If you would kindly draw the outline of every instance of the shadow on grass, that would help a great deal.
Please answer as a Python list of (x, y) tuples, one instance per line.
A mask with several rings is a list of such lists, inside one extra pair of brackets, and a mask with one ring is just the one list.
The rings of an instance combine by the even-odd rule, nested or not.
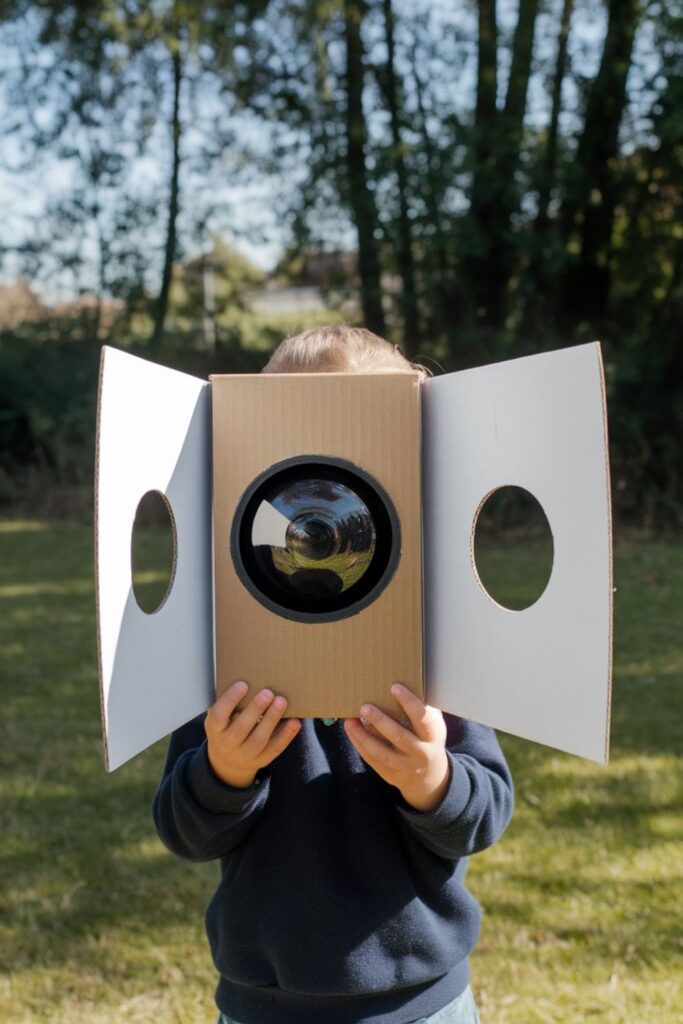
[(99, 782), (69, 787), (60, 784), (60, 793), (34, 793), (14, 817), (13, 843), (3, 860), (3, 873), (12, 883), (5, 887), (3, 916), (10, 927), (13, 943), (1, 943), (8, 956), (2, 968), (17, 971), (40, 964), (48, 967), (69, 962), (104, 967), (110, 954), (95, 941), (111, 930), (129, 936), (169, 936), (175, 928), (201, 926), (205, 905), (218, 880), (218, 864), (191, 864), (173, 857), (156, 838), (150, 807), (154, 788), (150, 783), (118, 782), (113, 788)]
[[(508, 881), (525, 897), (518, 901), (490, 896), (483, 899), (487, 914), (494, 920), (511, 922), (521, 930), (539, 936), (537, 945), (569, 944), (590, 949), (591, 962), (599, 958), (608, 963), (627, 953), (647, 963), (677, 962), (682, 954), (680, 924), (677, 913), (671, 905), (671, 881), (667, 880), (616, 882), (606, 870), (602, 877), (591, 882), (582, 877), (579, 882), (573, 877), (544, 879), (531, 872), (509, 874)], [(576, 923), (554, 919), (554, 911), (567, 906), (573, 907), (573, 916), (582, 919)]]
[(36, 529), (22, 523), (0, 530), (0, 735), (0, 969), (15, 975), (54, 967), (74, 976), (94, 968), (107, 977), (129, 975), (137, 969), (129, 950), (137, 944), (151, 955), (177, 935), (187, 944), (203, 941), (202, 914), (217, 880), (218, 866), (189, 864), (173, 857), (157, 839), (151, 812), (152, 800), (162, 768), (165, 742), (145, 753), (114, 775), (106, 775), (103, 763), (96, 657), (92, 535), (89, 529), (65, 526)]
[[(145, 950), (204, 941), (202, 917), (218, 879), (219, 864), (191, 864), (168, 853), (156, 837), (150, 808), (163, 763), (164, 742), (108, 776), (103, 769), (95, 657), (91, 535), (88, 530), (62, 527), (48, 530), (0, 531), (0, 587), (10, 588), (0, 602), (0, 672), (2, 679), (0, 766), (2, 770), (0, 812), (0, 967), (14, 973), (58, 966), (68, 972), (95, 970), (121, 978), (139, 967), (125, 951), (136, 945)], [(486, 886), (481, 897), (488, 913), (520, 932), (529, 928), (568, 943), (589, 945), (592, 956), (610, 958), (631, 944), (653, 962), (672, 960), (682, 953), (670, 882), (670, 844), (681, 839), (680, 757), (683, 750), (680, 675), (662, 669), (663, 659), (676, 660), (679, 628), (673, 613), (681, 553), (661, 547), (625, 554), (621, 574), (620, 662), (644, 667), (615, 679), (611, 766), (603, 768), (509, 736), (500, 737), (515, 779), (518, 808), (507, 838), (487, 858), (481, 879), (491, 864), (500, 863), (501, 887)]]

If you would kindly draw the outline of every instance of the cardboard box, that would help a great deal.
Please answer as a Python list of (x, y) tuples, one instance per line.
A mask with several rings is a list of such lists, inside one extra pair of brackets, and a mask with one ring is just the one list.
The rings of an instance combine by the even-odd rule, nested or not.
[[(218, 695), (240, 678), (257, 687), (269, 686), (288, 698), (288, 714), (294, 717), (354, 717), (365, 700), (395, 715), (397, 708), (390, 695), (391, 685), (398, 679), (422, 697), (423, 689), (420, 468), (420, 385), (417, 373), (349, 374), (329, 373), (211, 376), (213, 424), (216, 677)], [(340, 499), (326, 502), (308, 489), (300, 503), (300, 523), (319, 509), (321, 526), (332, 532), (334, 509), (365, 483), (380, 499), (387, 512), (383, 529), (394, 534), (386, 550), (386, 564), (370, 594), (363, 591), (363, 575), (354, 583), (361, 596), (347, 606), (343, 594), (331, 594), (325, 611), (318, 610), (325, 597), (289, 602), (284, 586), (269, 599), (235, 567), (240, 565), (239, 542), (230, 543), (240, 500), (257, 489), (261, 475), (266, 484), (279, 469), (284, 485), (298, 467), (301, 471), (300, 491), (307, 478), (345, 479)], [(276, 553), (285, 550), (286, 538), (274, 527), (271, 537)], [(315, 574), (328, 572), (333, 581), (341, 577), (327, 569), (311, 568), (309, 586), (315, 586)], [(334, 565), (344, 554), (321, 560), (321, 565)], [(363, 551), (346, 554), (357, 566)]]
[[(604, 763), (608, 755), (611, 678), (612, 602), (610, 502), (605, 395), (599, 343), (522, 358), (419, 382), (414, 374), (310, 374), (217, 376), (205, 382), (112, 349), (103, 349), (99, 406), (96, 479), (96, 553), (101, 694), (107, 768), (111, 770), (211, 705), (218, 693), (237, 677), (287, 693), (292, 716), (354, 716), (365, 699), (394, 711), (387, 689), (398, 678), (442, 710)], [(552, 530), (554, 557), (551, 579), (537, 602), (513, 613), (490, 598), (479, 577), (473, 546), (477, 517), (488, 496), (507, 484), (523, 487), (539, 500)], [(158, 490), (170, 506), (177, 548), (171, 590), (157, 612), (141, 612), (132, 589), (130, 550), (135, 511), (143, 494)], [(363, 544), (332, 548), (334, 499), (289, 513), (282, 489), (307, 477), (331, 481), (342, 469), (366, 542), (368, 511), (380, 524), (374, 535), (388, 563), (373, 563), (376, 580), (363, 595), (363, 572), (356, 577)], [(326, 594), (323, 613), (315, 600), (292, 600), (290, 591), (304, 586)], [(311, 569), (311, 543), (324, 555), (325, 575)], [(212, 497), (214, 501), (215, 581), (212, 552)], [(385, 541), (386, 522), (395, 523), (390, 544)]]

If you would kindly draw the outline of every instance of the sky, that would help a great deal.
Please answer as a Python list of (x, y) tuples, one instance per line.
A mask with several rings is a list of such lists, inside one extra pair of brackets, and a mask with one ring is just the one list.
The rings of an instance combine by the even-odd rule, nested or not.
[[(258, 175), (255, 179), (233, 153), (215, 163), (209, 175), (191, 166), (199, 132), (209, 130), (214, 122), (227, 129), (234, 128), (253, 150), (266, 154), (274, 139), (263, 124), (247, 113), (223, 112), (223, 99), (211, 93), (186, 98), (185, 119), (190, 126), (183, 140), (184, 152), (181, 185), (185, 200), (180, 229), (184, 257), (192, 258), (215, 231), (263, 270), (273, 269), (289, 240), (289, 230), (282, 213), (285, 194), (306, 170), (291, 163), (282, 175)], [(29, 24), (4, 34), (0, 47), (0, 124), (16, 123), (19, 130), (4, 138), (0, 156), (0, 216), (3, 222), (3, 247), (9, 249), (0, 260), (0, 283), (14, 280), (21, 271), (20, 259), (10, 251), (32, 238), (49, 238), (46, 210), (75, 185), (74, 162), (54, 152), (37, 159), (28, 159), (20, 141), (28, 122), (15, 105), (7, 87), (6, 72), (16, 72), (29, 57)], [(431, 10), (434, 25), (450, 24), (450, 30), (469, 35), (462, 67), (458, 70), (456, 104), (464, 111), (471, 110), (476, 70), (476, 26), (472, 5), (418, 1)], [(577, 11), (571, 32), (571, 63), (583, 76), (592, 77), (597, 70), (605, 24), (605, 9), (601, 0), (577, 0)], [(127, 189), (130, 198), (147, 191), (158, 195), (161, 205), (168, 190), (168, 125), (162, 124), (156, 128), (145, 156), (133, 158)], [(98, 247), (93, 226), (83, 238), (84, 267), (76, 275), (44, 265), (38, 275), (37, 289), (45, 301), (55, 303), (72, 297), (78, 285), (97, 288)], [(537, 22), (536, 61), (554, 57), (560, 0), (551, 0)], [(531, 80), (527, 116), (531, 124), (542, 125), (548, 120), (549, 104), (546, 78), (537, 69)], [(144, 270), (148, 287), (154, 291), (158, 282), (163, 223), (153, 230), (141, 222), (139, 229), (149, 240), (149, 261)], [(329, 225), (318, 224), (330, 247), (354, 247), (354, 235), (350, 224), (331, 219)], [(512, 0), (499, 0), (499, 14), (502, 42), (509, 36), (515, 25), (517, 4)], [(571, 133), (578, 125), (574, 111), (576, 91), (569, 77), (565, 82), (564, 130)], [(212, 205), (217, 208), (199, 233), (195, 223), (198, 213)], [(501, 45), (500, 90), (504, 95), (508, 51)], [(52, 99), (48, 89), (41, 115), (49, 122)], [(109, 227), (117, 213), (114, 206), (101, 214)], [(638, 45), (646, 53), (649, 41), (644, 31)], [(64, 253), (72, 241), (67, 230), (61, 244)], [(408, 5), (408, 0), (396, 4), (399, 12)], [(438, 96), (439, 82), (431, 83)]]

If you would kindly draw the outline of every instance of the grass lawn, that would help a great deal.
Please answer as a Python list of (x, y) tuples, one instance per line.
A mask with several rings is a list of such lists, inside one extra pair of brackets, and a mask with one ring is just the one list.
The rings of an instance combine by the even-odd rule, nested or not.
[[(91, 535), (86, 528), (0, 521), (0, 676), (2, 683), (0, 762), (0, 1021), (10, 1024), (84, 1022), (212, 1023), (214, 977), (203, 929), (203, 912), (218, 877), (216, 864), (192, 865), (170, 856), (155, 837), (150, 808), (165, 753), (164, 741), (109, 776), (103, 771), (96, 664)], [(673, 1024), (683, 1019), (683, 932), (681, 925), (683, 854), (683, 660), (681, 630), (683, 599), (683, 546), (632, 540), (623, 542), (616, 551), (616, 644), (611, 764), (607, 769), (511, 737), (501, 736), (516, 782), (518, 810), (499, 845), (471, 860), (470, 885), (484, 907), (481, 941), (473, 958), (473, 982), (484, 1024), (579, 1024), (598, 1020), (607, 1024)], [(536, 554), (522, 546), (520, 556), (532, 570)]]

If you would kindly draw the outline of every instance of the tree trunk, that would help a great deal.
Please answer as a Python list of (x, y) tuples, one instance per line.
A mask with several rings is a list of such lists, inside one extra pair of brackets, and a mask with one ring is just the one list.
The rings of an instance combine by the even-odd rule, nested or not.
[(405, 351), (415, 354), (420, 341), (420, 330), (415, 267), (413, 254), (412, 235), (408, 206), (408, 178), (401, 129), (400, 109), (401, 105), (401, 91), (395, 68), (395, 46), (394, 13), (391, 0), (383, 0), (383, 8), (387, 54), (385, 73), (385, 96), (390, 115), (392, 142), (391, 155), (396, 175), (398, 192), (398, 262), (402, 283), (401, 304), (404, 332)]
[(503, 115), (503, 119), (506, 142), (506, 155), (516, 167), (519, 161), (519, 153), (522, 140), (524, 119), (532, 59), (535, 27), (539, 6), (539, 0), (520, 0), (517, 25), (514, 34), (511, 66)]
[(452, 273), (452, 261), (449, 257), (449, 253), (442, 209), (442, 200), (444, 192), (444, 178), (439, 168), (439, 156), (429, 130), (427, 112), (424, 99), (425, 85), (418, 69), (417, 47), (413, 47), (411, 56), (412, 71), (419, 122), (415, 127), (421, 138), (427, 167), (423, 190), (425, 205), (431, 227), (433, 241), (426, 249), (425, 257), (428, 261), (428, 280), (426, 284), (428, 295), (426, 322), (427, 333), (434, 336), (442, 332), (448, 340), (448, 348), (454, 348), (458, 334), (458, 315), (454, 308), (452, 287), (450, 281)]
[(363, 107), (364, 61), (361, 27), (365, 9), (365, 0), (344, 0), (345, 41), (346, 45), (346, 123), (348, 199), (358, 238), (358, 259), (363, 317), (367, 328), (381, 335), (386, 333), (382, 299), (379, 255), (375, 232), (378, 221), (374, 195), (370, 186), (366, 163), (367, 136)]
[(524, 304), (523, 321), (524, 334), (538, 334), (546, 319), (542, 311), (548, 309), (556, 292), (555, 283), (549, 272), (551, 249), (549, 207), (553, 190), (557, 184), (557, 157), (560, 113), (562, 108), (562, 89), (567, 67), (568, 43), (574, 4), (574, 0), (564, 0), (561, 18), (551, 96), (551, 110), (545, 150), (540, 166), (537, 199), (538, 207), (530, 243), (530, 262), (527, 274), (527, 297)]
[(202, 259), (202, 311), (203, 335), (206, 346), (212, 351), (217, 350), (217, 335), (215, 289), (215, 269), (213, 259), (213, 250), (208, 255), (204, 255)]
[(617, 190), (612, 166), (618, 154), (618, 134), (626, 103), (626, 82), (631, 63), (633, 45), (641, 14), (640, 0), (609, 0), (608, 24), (600, 68), (589, 93), (582, 135), (578, 146), (573, 177), (574, 186), (563, 211), (564, 242), (567, 246), (575, 231), (579, 240), (579, 258), (567, 271), (563, 280), (561, 306), (565, 316), (599, 322), (607, 311), (610, 287), (609, 260)]
[(515, 265), (511, 220), (519, 205), (519, 190), (516, 178), (519, 167), (525, 113), (533, 49), (534, 31), (540, 0), (520, 0), (518, 18), (513, 40), (511, 66), (504, 108), (500, 113), (496, 107), (497, 65), (497, 42), (496, 6), (494, 0), (479, 0), (479, 57), (477, 91), (475, 159), (471, 214), (474, 229), (473, 250), (468, 259), (471, 285), (476, 302), (476, 319), (496, 329), (502, 327), (505, 319), (507, 290)]
[(498, 319), (498, 311), (490, 308), (492, 287), (488, 274), (489, 261), (497, 231), (495, 221), (496, 211), (494, 187), (496, 182), (495, 145), (497, 122), (497, 33), (496, 0), (478, 0), (478, 56), (473, 159), (473, 174), (469, 215), (471, 234), (468, 253), (465, 260), (465, 276), (470, 283), (474, 300), (474, 319), (485, 321)]
[(557, 55), (552, 90), (551, 112), (538, 196), (538, 209), (535, 226), (537, 232), (543, 233), (547, 226), (549, 214), (549, 206), (552, 190), (556, 183), (557, 161), (557, 143), (559, 131), (559, 120), (562, 104), (562, 87), (566, 72), (568, 44), (574, 0), (564, 0), (558, 42)]
[(95, 318), (92, 330), (95, 339), (99, 340), (102, 326), (102, 309), (104, 296), (107, 292), (107, 268), (109, 261), (109, 252), (102, 225), (100, 204), (97, 189), (95, 185), (94, 192), (94, 199), (92, 207), (92, 212), (97, 242), (98, 285), (97, 289)]
[(177, 241), (177, 220), (179, 209), (179, 190), (180, 144), (182, 128), (180, 116), (180, 94), (183, 75), (183, 65), (177, 44), (172, 51), (173, 100), (171, 124), (172, 134), (172, 162), (168, 209), (168, 216), (161, 289), (156, 303), (153, 333), (151, 339), (152, 346), (158, 348), (161, 344), (168, 308), (173, 266), (175, 258)]

